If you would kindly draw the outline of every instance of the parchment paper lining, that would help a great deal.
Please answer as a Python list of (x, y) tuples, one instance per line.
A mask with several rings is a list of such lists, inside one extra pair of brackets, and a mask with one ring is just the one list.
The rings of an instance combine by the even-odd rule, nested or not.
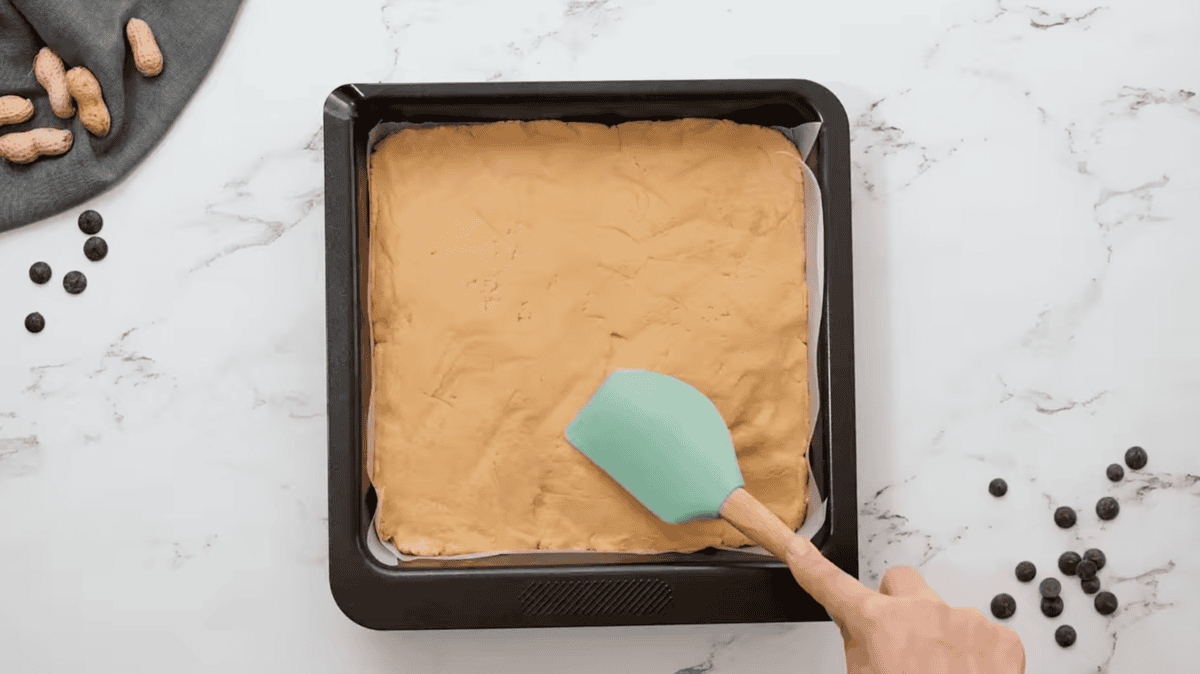
[[(796, 145), (802, 159), (801, 166), (804, 177), (806, 272), (809, 297), (808, 373), (810, 409), (809, 442), (810, 446), (820, 403), (817, 376), (817, 343), (820, 321), (823, 314), (824, 245), (823, 220), (820, 190), (814, 175), (806, 163), (821, 125), (818, 121), (789, 128), (772, 126)], [(427, 559), (466, 560), (509, 554), (537, 554), (541, 553), (572, 554), (598, 554), (594, 550), (510, 550), (460, 555), (414, 556), (400, 553), (392, 543), (383, 541), (378, 534), (378, 509), (368, 533), (368, 548), (380, 563), (397, 567), (401, 562)], [(820, 495), (812, 476), (811, 456), (806, 452), (808, 467), (808, 503), (804, 522), (797, 533), (811, 540), (826, 519), (827, 505)], [(431, 123), (383, 122), (373, 127), (368, 137), (367, 157), (371, 156), (377, 143), (393, 133), (409, 128), (421, 128), (437, 126), (461, 126), (491, 122), (461, 123)], [(374, 372), (372, 372), (372, 389), (368, 409), (366, 447), (368, 476), (373, 479), (375, 403)], [(371, 285), (373, 281), (373, 266), (368, 258), (367, 319), (371, 326)], [(719, 548), (770, 556), (769, 552), (756, 545), (739, 548)], [(662, 554), (659, 550), (620, 551), (624, 554)]]

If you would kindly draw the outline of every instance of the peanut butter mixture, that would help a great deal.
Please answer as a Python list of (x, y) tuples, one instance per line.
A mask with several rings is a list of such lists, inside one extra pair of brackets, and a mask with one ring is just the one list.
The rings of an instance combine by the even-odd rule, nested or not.
[(645, 368), (677, 377), (710, 396), (730, 428), (748, 491), (795, 529), (806, 515), (808, 420), (807, 321), (801, 161), (796, 147), (776, 130), (724, 121), (687, 120), (606, 125), (547, 121), (405, 129), (378, 143), (370, 164), (371, 237), (370, 306), (374, 344), (375, 448), (372, 480), (379, 497), (378, 534), (408, 555), (447, 555), (507, 550), (692, 551), (706, 547), (753, 545), (742, 533), (720, 520), (665, 525), (565, 440), (564, 429), (609, 373), (616, 368)]

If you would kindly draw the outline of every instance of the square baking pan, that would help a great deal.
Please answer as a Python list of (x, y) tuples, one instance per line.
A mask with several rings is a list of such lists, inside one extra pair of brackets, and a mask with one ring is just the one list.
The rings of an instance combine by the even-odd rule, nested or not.
[(816, 367), (820, 407), (809, 452), (813, 480), (827, 506), (827, 518), (812, 540), (825, 556), (855, 578), (858, 571), (849, 124), (843, 106), (828, 89), (807, 80), (700, 80), (692, 81), (636, 81), (342, 85), (327, 97), (324, 107), (328, 424), (329, 572), (333, 598), (349, 619), (372, 629), (404, 630), (827, 621), (827, 612), (796, 584), (784, 562), (750, 553), (712, 548), (693, 553), (639, 554), (577, 552), (505, 555), (463, 560), (419, 559), (389, 567), (368, 551), (368, 534), (377, 501), (366, 468), (367, 409), (371, 388), (371, 333), (366, 314), (370, 211), (368, 140), (371, 130), (381, 122), (454, 123), (552, 119), (613, 125), (627, 121), (711, 118), (770, 127), (822, 122), (808, 162), (820, 186), (824, 219), (824, 289)]

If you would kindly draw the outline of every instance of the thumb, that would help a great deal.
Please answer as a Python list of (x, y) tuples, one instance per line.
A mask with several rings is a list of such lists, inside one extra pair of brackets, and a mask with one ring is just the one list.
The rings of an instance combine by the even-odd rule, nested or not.
[(886, 595), (894, 597), (919, 597), (929, 599), (941, 603), (945, 603), (943, 599), (932, 590), (919, 572), (911, 566), (897, 566), (890, 569), (885, 573), (880, 586), (880, 593)]

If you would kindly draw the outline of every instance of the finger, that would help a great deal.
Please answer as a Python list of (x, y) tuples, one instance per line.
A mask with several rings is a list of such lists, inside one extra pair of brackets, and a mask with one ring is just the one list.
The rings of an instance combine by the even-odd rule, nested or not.
[(943, 603), (946, 603), (928, 585), (921, 574), (914, 568), (910, 566), (897, 566), (890, 569), (885, 573), (880, 586), (880, 594), (896, 597), (920, 597)]
[(868, 601), (878, 598), (879, 594), (868, 588), (823, 556), (819, 550), (807, 539), (801, 536), (794, 536), (787, 544), (787, 563), (794, 576), (803, 589), (821, 604), (836, 621), (848, 626), (861, 622), (864, 606)]
[(1004, 663), (1004, 671), (1011, 671), (1024, 674), (1026, 665), (1026, 657), (1024, 648), (1020, 639), (1012, 629), (1001, 625), (996, 625), (988, 621), (996, 635), (995, 655), (997, 660)]

